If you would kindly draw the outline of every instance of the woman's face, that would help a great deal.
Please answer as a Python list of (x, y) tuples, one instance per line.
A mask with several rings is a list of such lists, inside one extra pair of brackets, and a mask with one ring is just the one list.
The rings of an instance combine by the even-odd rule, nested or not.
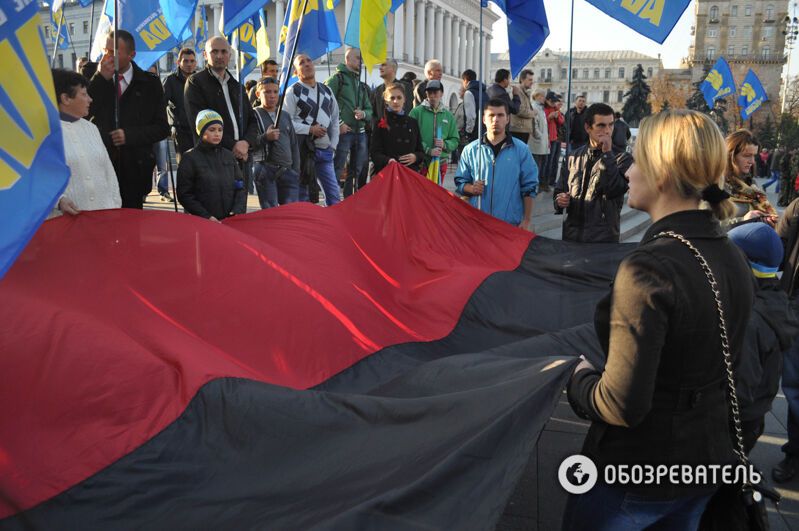
[(754, 165), (755, 156), (757, 153), (757, 146), (753, 144), (745, 145), (745, 148), (735, 156), (735, 165), (737, 168), (737, 176), (740, 177), (749, 173)]
[(404, 103), (404, 95), (402, 90), (398, 90), (394, 89), (384, 95), (386, 103), (393, 112), (398, 112), (402, 110)]
[(628, 203), (630, 207), (643, 211), (648, 212), (658, 195), (658, 192), (651, 179), (642, 174), (641, 170), (637, 164), (632, 164), (626, 174), (629, 180), (629, 190)]

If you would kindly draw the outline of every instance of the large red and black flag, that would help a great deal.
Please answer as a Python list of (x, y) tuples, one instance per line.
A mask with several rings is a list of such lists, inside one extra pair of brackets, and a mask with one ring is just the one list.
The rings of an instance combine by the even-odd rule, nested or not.
[(81, 529), (489, 529), (494, 527), (572, 368), (575, 355), (598, 348), (590, 323), (595, 302), (605, 291), (626, 246), (571, 244), (539, 238), (485, 215), (421, 177), (393, 164), (359, 193), (336, 207), (324, 209), (300, 203), (233, 218), (221, 224), (171, 213), (124, 210), (89, 212), (46, 222), (0, 286), (0, 528)]

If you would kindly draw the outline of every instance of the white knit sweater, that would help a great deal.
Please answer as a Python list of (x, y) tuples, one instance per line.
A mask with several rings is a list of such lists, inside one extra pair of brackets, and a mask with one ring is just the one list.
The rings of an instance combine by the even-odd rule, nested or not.
[[(71, 122), (61, 120), (66, 162), (70, 169), (70, 179), (63, 196), (73, 201), (80, 210), (95, 210), (121, 208), (121, 200), (117, 178), (98, 129), (94, 124), (84, 119)], [(57, 215), (61, 213), (56, 209), (51, 215)]]

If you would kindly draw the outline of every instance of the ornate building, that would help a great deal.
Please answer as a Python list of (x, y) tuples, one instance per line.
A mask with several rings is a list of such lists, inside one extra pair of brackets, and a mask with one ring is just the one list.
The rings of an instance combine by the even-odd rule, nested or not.
[[(585, 95), (588, 103), (605, 102), (620, 111), (623, 105), (623, 96), (628, 90), (634, 70), (639, 63), (643, 66), (645, 76), (651, 80), (663, 67), (660, 57), (652, 57), (629, 50), (619, 51), (577, 51), (573, 52), (572, 71), (572, 102), (579, 95)], [(527, 66), (535, 73), (535, 86), (564, 95), (568, 89), (568, 77), (569, 55), (567, 51), (556, 51), (546, 48), (538, 53)], [(499, 68), (508, 68), (509, 61), (508, 52), (501, 54), (495, 54), (492, 64), (494, 71)]]
[(750, 68), (758, 75), (772, 102), (779, 102), (785, 54), (784, 19), (788, 11), (788, 1), (780, 0), (697, 0), (694, 5), (695, 24), (693, 28), (693, 42), (684, 63), (686, 67), (691, 69), (693, 82), (703, 79), (706, 71), (722, 55), (729, 63), (737, 84), (741, 83)]
[[(477, 3), (454, 0), (407, 0), (396, 12), (387, 16), (388, 40), (388, 56), (396, 58), (399, 63), (399, 76), (408, 71), (414, 71), (419, 78), (423, 78), (423, 66), (427, 59), (436, 58), (442, 62), (444, 69), (445, 100), (452, 106), (457, 104), (460, 85), (460, 73), (469, 67), (477, 71), (480, 49), (479, 8)], [(65, 12), (66, 22), (74, 41), (74, 47), (56, 52), (56, 66), (74, 68), (76, 58), (87, 54), (92, 38), (89, 32), (92, 27), (96, 29), (102, 7), (102, 0), (95, 0), (95, 24), (90, 24), (90, 8), (83, 8), (74, 0), (67, 0)], [(273, 54), (278, 63), (283, 60), (278, 51), (279, 35), (287, 4), (287, 0), (274, 0), (266, 4), (267, 29)], [(484, 67), (487, 73), (490, 67), (491, 26), (500, 17), (489, 9), (483, 9), (483, 47)], [(200, 0), (199, 4), (207, 7), (209, 34), (218, 36), (222, 10), (222, 0)], [(319, 78), (325, 79), (328, 74), (328, 62), (331, 73), (343, 57), (343, 47), (318, 61)], [(342, 40), (352, 6), (352, 0), (342, 0), (336, 7), (335, 12)], [(44, 6), (40, 14), (48, 46), (51, 51), (54, 31), (50, 26), (49, 6)], [(160, 62), (160, 68), (167, 73), (174, 68), (176, 53), (169, 53)], [(366, 79), (371, 86), (382, 83), (375, 68)]]

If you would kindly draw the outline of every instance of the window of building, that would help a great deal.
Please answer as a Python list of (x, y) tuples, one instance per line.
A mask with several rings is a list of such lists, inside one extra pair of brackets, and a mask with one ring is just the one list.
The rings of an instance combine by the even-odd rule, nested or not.
[(766, 8), (765, 13), (765, 19), (766, 21), (770, 21), (774, 20), (774, 6), (769, 4)]
[(550, 68), (548, 68), (546, 78), (551, 81), (552, 75), (552, 69)]
[(718, 7), (714, 5), (710, 8), (709, 15), (711, 20), (718, 20), (718, 11), (719, 13)]
[(729, 36), (731, 37), (735, 37), (737, 32), (737, 27), (735, 26), (730, 26), (729, 29)]
[(731, 9), (731, 16), (733, 17), (737, 17), (738, 15), (738, 7), (737, 5), (733, 5)]
[(599, 79), (600, 77), (600, 70), (599, 68), (595, 68), (594, 71), (594, 77), (595, 79)]
[(762, 49), (762, 57), (767, 60), (770, 55), (770, 47), (768, 46), (764, 46)]
[(76, 53), (73, 52), (71, 55), (72, 60), (71, 64), (73, 69), (74, 68), (75, 68), (77, 64), (77, 57)]
[(604, 92), (603, 90), (603, 103), (609, 103), (610, 99), (610, 92), (609, 90), (605, 90)]
[(707, 34), (708, 38), (717, 38), (718, 36), (718, 29), (716, 28), (710, 28), (709, 30), (708, 28)]
[(572, 77), (573, 79), (577, 79), (578, 77), (578, 69), (574, 68), (572, 71)]
[(583, 69), (582, 75), (584, 79), (588, 79), (589, 77), (589, 69), (585, 68), (587, 69)]
[(765, 38), (772, 38), (774, 35), (774, 30), (775, 30), (774, 26), (766, 26), (762, 28), (762, 36)]
[(567, 73), (568, 73), (566, 68), (561, 68), (561, 79), (567, 79)]
[(747, 16), (752, 16), (752, 6), (750, 5), (746, 5), (744, 8), (744, 15)]
[(620, 79), (624, 79), (625, 77), (625, 71), (624, 67), (620, 67), (622, 68), (619, 68), (618, 76)]
[(51, 35), (51, 29), (49, 25), (46, 25), (45, 28), (45, 37), (48, 39), (50, 39)]
[(87, 34), (89, 31), (89, 22), (87, 21), (83, 21), (83, 34)]
[(752, 26), (744, 26), (743, 31), (743, 36), (748, 39), (752, 39)]
[(75, 31), (74, 30), (74, 23), (69, 23), (68, 26), (69, 33), (70, 35), (74, 35)]
[(543, 67), (540, 71), (540, 79), (543, 80), (545, 79), (546, 75), (546, 71)]
[(731, 45), (727, 47), (727, 55), (731, 56), (735, 54), (735, 46)]
[(716, 52), (715, 47), (708, 47), (706, 51), (706, 55), (707, 59), (712, 60), (715, 58), (715, 54)]
[(617, 93), (617, 102), (620, 103), (623, 101), (624, 93), (624, 91), (623, 90), (619, 90)]
[(606, 68), (605, 71), (605, 76), (604, 74), (605, 79), (609, 79), (611, 76), (611, 68)]
[(743, 46), (741, 50), (741, 54), (745, 56), (746, 55), (748, 55), (749, 49), (748, 51), (748, 46)]
[(59, 68), (64, 68), (64, 65), (63, 54), (58, 54), (57, 62)]
[(648, 78), (652, 78), (653, 76), (653, 68), (651, 67), (650, 66), (647, 70), (647, 76)]

